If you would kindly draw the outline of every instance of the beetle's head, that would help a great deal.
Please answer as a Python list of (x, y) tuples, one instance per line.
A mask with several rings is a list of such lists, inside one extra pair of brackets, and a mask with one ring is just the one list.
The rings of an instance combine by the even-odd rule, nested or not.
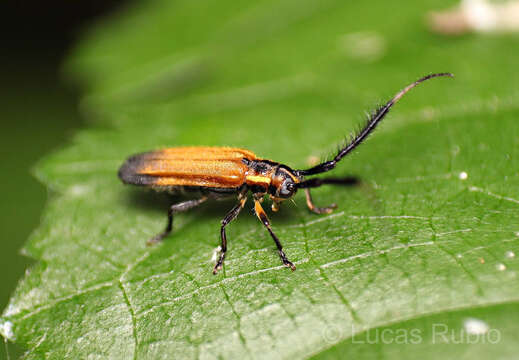
[(300, 181), (299, 177), (295, 174), (293, 170), (283, 165), (279, 165), (276, 170), (271, 177), (271, 182), (269, 187), (268, 192), (270, 196), (273, 201), (272, 210), (276, 212), (279, 208), (279, 203), (283, 201), (292, 197), (297, 191), (297, 185)]

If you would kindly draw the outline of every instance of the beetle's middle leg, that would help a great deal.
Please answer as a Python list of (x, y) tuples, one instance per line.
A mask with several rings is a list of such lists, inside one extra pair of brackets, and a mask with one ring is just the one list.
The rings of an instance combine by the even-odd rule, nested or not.
[(275, 243), (278, 249), (278, 253), (284, 265), (293, 271), (297, 270), (294, 264), (288, 260), (283, 250), (283, 248), (279, 240), (273, 231), (271, 227), (270, 222), (265, 212), (260, 203), (260, 199), (256, 198), (255, 200), (255, 212), (257, 216), (262, 222), (269, 232)]
[(147, 241), (147, 245), (149, 246), (160, 242), (167, 236), (171, 233), (173, 225), (173, 217), (175, 213), (186, 211), (195, 207), (205, 202), (208, 198), (206, 195), (198, 199), (189, 200), (175, 204), (171, 205), (168, 211), (168, 220), (167, 225), (165, 230)]
[(213, 270), (213, 274), (216, 275), (218, 271), (222, 268), (226, 253), (227, 249), (227, 242), (225, 228), (230, 222), (236, 218), (243, 208), (247, 200), (247, 196), (246, 193), (243, 193), (238, 196), (239, 201), (225, 216), (221, 223), (221, 249), (219, 257), (217, 262)]

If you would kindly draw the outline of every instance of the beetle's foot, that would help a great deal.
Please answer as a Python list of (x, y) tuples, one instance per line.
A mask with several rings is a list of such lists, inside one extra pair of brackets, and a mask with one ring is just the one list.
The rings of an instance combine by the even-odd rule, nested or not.
[(319, 214), (329, 214), (333, 212), (333, 210), (337, 208), (337, 204), (333, 203), (326, 207), (315, 207), (311, 209), (314, 213)]
[(287, 260), (284, 263), (285, 266), (289, 268), (293, 271), (297, 270), (296, 269), (296, 266), (291, 262)]
[(297, 270), (296, 269), (296, 266), (291, 262), (288, 259), (283, 251), (284, 250), (279, 250), (279, 255), (283, 263), (283, 265), (289, 268), (293, 271)]
[(213, 275), (215, 275), (217, 274), (219, 270), (221, 270), (223, 266), (223, 262), (225, 257), (225, 253), (221, 253), (219, 258), (213, 270)]
[(222, 266), (223, 265), (215, 265), (214, 269), (213, 270), (213, 275), (217, 275), (218, 271), (221, 270)]
[(146, 245), (148, 246), (152, 246), (163, 241), (163, 240), (169, 233), (169, 232), (167, 233), (161, 233), (147, 240)]

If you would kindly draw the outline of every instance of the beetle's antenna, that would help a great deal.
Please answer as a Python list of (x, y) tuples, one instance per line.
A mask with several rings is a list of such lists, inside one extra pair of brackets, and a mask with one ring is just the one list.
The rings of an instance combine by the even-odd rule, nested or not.
[[(420, 83), (432, 78), (445, 76), (454, 77), (452, 73), (437, 73), (425, 76), (412, 83), (399, 92), (390, 100), (384, 105), (380, 107), (370, 115), (366, 124), (345, 146), (341, 148), (335, 157), (331, 160), (324, 162), (306, 170), (296, 170), (296, 173), (300, 176), (313, 175), (329, 171), (333, 169), (339, 161), (363, 142), (390, 110), (393, 105), (397, 102), (409, 91)], [(299, 187), (305, 187), (303, 182), (301, 182)]]

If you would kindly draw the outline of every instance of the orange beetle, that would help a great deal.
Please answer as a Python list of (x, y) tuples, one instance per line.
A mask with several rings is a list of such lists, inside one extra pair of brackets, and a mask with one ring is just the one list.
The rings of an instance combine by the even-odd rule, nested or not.
[(305, 190), (307, 204), (310, 210), (318, 214), (331, 212), (336, 207), (335, 203), (323, 208), (314, 206), (309, 189), (326, 184), (356, 184), (356, 178), (314, 178), (305, 180), (305, 176), (319, 174), (332, 170), (340, 160), (359, 145), (371, 133), (392, 107), (404, 94), (420, 83), (431, 78), (443, 76), (453, 76), (449, 73), (439, 73), (426, 76), (409, 85), (395, 95), (392, 99), (372, 113), (365, 125), (337, 154), (332, 160), (326, 161), (306, 170), (294, 170), (287, 166), (276, 162), (259, 158), (249, 150), (227, 147), (176, 147), (138, 154), (131, 157), (120, 167), (118, 175), (124, 183), (149, 187), (158, 190), (175, 191), (184, 189), (189, 190), (198, 190), (200, 194), (198, 198), (174, 204), (169, 209), (166, 229), (148, 241), (148, 245), (159, 242), (171, 232), (174, 214), (191, 209), (210, 199), (238, 194), (238, 202), (227, 214), (222, 221), (221, 230), (221, 251), (213, 271), (214, 275), (222, 268), (227, 248), (225, 227), (237, 217), (247, 200), (249, 190), (253, 196), (255, 213), (267, 229), (277, 246), (278, 252), (283, 264), (293, 270), (297, 268), (288, 259), (279, 240), (271, 228), (270, 222), (261, 204), (267, 193), (272, 200), (272, 210), (277, 211), (281, 202), (291, 197), (301, 188)]

